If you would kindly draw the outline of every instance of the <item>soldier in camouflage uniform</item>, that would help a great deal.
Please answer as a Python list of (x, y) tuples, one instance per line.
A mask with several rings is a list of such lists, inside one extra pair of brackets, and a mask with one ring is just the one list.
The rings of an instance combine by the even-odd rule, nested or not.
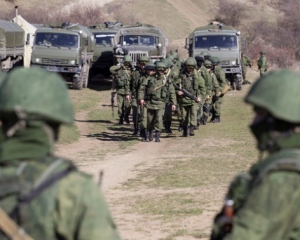
[(77, 170), (72, 162), (54, 155), (54, 143), (59, 139), (59, 129), (62, 124), (70, 124), (74, 122), (73, 109), (65, 83), (59, 75), (37, 68), (23, 69), (19, 68), (13, 71), (6, 76), (0, 90), (0, 117), (2, 121), (2, 132), (5, 136), (1, 143), (0, 164), (0, 208), (10, 216), (10, 221), (15, 223), (17, 230), (11, 235), (1, 227), (0, 239), (24, 239), (25, 233), (34, 239), (61, 239), (78, 240), (89, 239), (93, 240), (106, 239), (116, 240), (120, 239), (116, 227), (98, 187), (94, 182), (91, 176)]
[(199, 75), (196, 69), (197, 62), (194, 58), (191, 57), (186, 60), (185, 65), (185, 69), (180, 75), (180, 81), (179, 88), (187, 90), (191, 94), (198, 98), (196, 103), (193, 99), (188, 98), (181, 90), (177, 90), (177, 93), (180, 97), (179, 102), (181, 103), (182, 109), (183, 132), (183, 136), (186, 137), (189, 135), (191, 136), (195, 135), (194, 130), (197, 125), (197, 113), (199, 106), (200, 102), (205, 99), (206, 90), (205, 87), (205, 82), (203, 78)]
[(223, 101), (223, 97), (225, 93), (227, 86), (227, 81), (225, 77), (225, 73), (223, 69), (219, 66), (220, 61), (218, 57), (211, 57), (211, 61), (213, 66), (213, 69), (212, 69), (218, 81), (220, 87), (220, 91), (224, 93), (219, 96), (214, 96), (213, 100), (212, 117), (210, 121), (211, 122), (215, 123), (219, 123), (221, 120), (220, 121), (221, 111), (221, 105)]
[(243, 81), (243, 85), (247, 84), (251, 84), (251, 82), (247, 80), (246, 76), (247, 72), (247, 67), (250, 66), (248, 67), (252, 68), (252, 61), (246, 54), (242, 53), (242, 60), (241, 58), (242, 62), (242, 71)]
[(160, 143), (160, 133), (163, 127), (163, 117), (165, 106), (165, 104), (170, 102), (172, 105), (172, 111), (176, 110), (176, 103), (177, 105), (175, 91), (173, 84), (170, 82), (168, 80), (164, 74), (166, 67), (163, 62), (158, 62), (156, 65), (156, 73), (155, 77), (151, 78), (150, 79), (146, 87), (145, 94), (146, 92), (146, 98), (145, 105), (147, 109), (147, 127), (149, 134), (149, 141), (153, 141), (153, 131), (155, 131), (155, 141)]
[(261, 56), (257, 61), (258, 68), (260, 72), (260, 76), (262, 76), (267, 70), (267, 59), (265, 55), (265, 53), (266, 52), (262, 51), (260, 53)]
[(207, 89), (206, 93), (206, 97), (203, 109), (203, 115), (201, 119), (201, 124), (206, 125), (209, 115), (210, 117), (210, 112), (212, 108), (212, 100), (219, 96), (220, 94), (220, 88), (219, 83), (212, 69), (212, 65), (211, 61), (205, 59), (204, 64), (206, 71), (203, 70), (204, 74), (204, 78), (206, 83), (206, 89)]
[(140, 121), (140, 125), (142, 141), (147, 141), (149, 136), (149, 133), (147, 129), (147, 108), (145, 107), (146, 93), (146, 87), (150, 81), (153, 77), (155, 73), (155, 65), (152, 63), (150, 62), (145, 65), (146, 76), (143, 76), (142, 80), (141, 85), (138, 92), (138, 99), (140, 104), (141, 110), (141, 115), (140, 113), (141, 118)]
[(143, 79), (143, 78), (146, 74), (144, 67), (149, 61), (148, 57), (146, 56), (141, 56), (138, 61), (138, 69), (137, 69), (132, 73), (133, 77), (131, 87), (131, 93), (132, 91), (131, 97), (132, 99), (131, 104), (133, 112), (132, 114), (133, 116), (134, 130), (133, 135), (137, 135), (138, 134), (139, 124), (141, 116), (140, 115), (141, 111), (140, 106), (138, 103), (138, 92), (141, 86)]
[(230, 185), (229, 190), (225, 198), (225, 205), (215, 219), (211, 240), (263, 240), (270, 239), (274, 240), (293, 239), (300, 239), (300, 213), (299, 209), (300, 195), (299, 183), (300, 179), (300, 119), (299, 102), (295, 100), (299, 94), (300, 82), (300, 74), (298, 73), (286, 70), (281, 70), (263, 75), (259, 80), (255, 82), (244, 100), (253, 106), (255, 116), (250, 128), (257, 141), (257, 147), (261, 154), (265, 153), (266, 157), (255, 164), (248, 171), (237, 176)]
[(130, 92), (130, 88), (132, 80), (132, 60), (131, 56), (127, 55), (124, 58), (123, 64), (119, 70), (118, 71), (116, 76), (113, 80), (113, 83), (112, 90), (116, 89), (117, 96), (118, 108), (119, 124), (123, 124), (123, 120), (125, 120), (125, 122), (129, 124), (130, 123), (129, 116), (131, 110), (130, 99), (131, 99)]

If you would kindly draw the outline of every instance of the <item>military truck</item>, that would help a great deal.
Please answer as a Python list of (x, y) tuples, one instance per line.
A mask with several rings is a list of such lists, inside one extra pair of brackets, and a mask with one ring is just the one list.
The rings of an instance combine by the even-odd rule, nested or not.
[(89, 30), (94, 34), (95, 42), (95, 47), (93, 59), (93, 64), (90, 70), (90, 74), (89, 76), (91, 80), (94, 75), (101, 74), (104, 76), (109, 76), (110, 74), (109, 68), (113, 65), (113, 50), (112, 39), (120, 28), (121, 28), (122, 24), (118, 22), (114, 23), (110, 22), (105, 22), (102, 24), (98, 24), (89, 26)]
[(237, 90), (242, 90), (242, 82), (241, 53), (240, 36), (240, 32), (231, 27), (218, 22), (213, 21), (209, 25), (196, 28), (186, 39), (186, 45), (185, 47), (188, 51), (190, 57), (194, 57), (204, 51), (209, 53), (213, 56), (219, 57), (220, 61), (220, 65), (224, 70), (227, 78), (233, 85), (235, 82), (235, 86)]
[(116, 34), (113, 40), (114, 50), (114, 63), (116, 64), (122, 62), (124, 55), (131, 55), (134, 65), (136, 65), (138, 59), (142, 56), (147, 56), (153, 61), (166, 57), (167, 52), (168, 40), (167, 38), (159, 28), (149, 24), (139, 23), (133, 25), (123, 26)]
[(78, 24), (62, 23), (63, 24), (50, 25), (46, 25), (36, 30), (31, 61), (31, 66), (43, 68), (49, 71), (60, 73), (67, 81), (72, 83), (74, 89), (81, 89), (87, 87), (89, 70), (92, 64), (93, 58), (93, 54), (95, 47), (94, 36), (87, 27)]
[(0, 49), (1, 71), (8, 71), (12, 68), (17, 65), (22, 65), (23, 63), (24, 52), (25, 42), (25, 32), (20, 26), (13, 22), (8, 21), (0, 20)]

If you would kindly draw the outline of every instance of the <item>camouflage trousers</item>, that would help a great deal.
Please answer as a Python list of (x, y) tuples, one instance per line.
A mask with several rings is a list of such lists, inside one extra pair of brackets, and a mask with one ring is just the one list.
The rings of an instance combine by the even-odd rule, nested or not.
[(164, 122), (171, 122), (172, 120), (172, 105), (173, 104), (169, 103), (165, 105), (164, 118)]
[(147, 108), (145, 107), (139, 106), (139, 111), (140, 109), (139, 116), (139, 121), (140, 129), (146, 129), (147, 127)]
[(211, 107), (212, 103), (212, 96), (210, 96), (210, 99), (206, 99), (205, 101), (202, 110), (203, 108), (203, 115), (207, 117), (209, 117), (210, 112), (212, 105)]
[(197, 126), (197, 111), (199, 107), (199, 106), (196, 102), (195, 104), (186, 106), (182, 106), (182, 120), (183, 126)]
[(131, 110), (131, 106), (130, 101), (126, 99), (126, 95), (121, 94), (117, 94), (118, 110), (118, 115), (120, 118), (123, 117), (128, 114), (129, 115)]
[(161, 108), (155, 110), (153, 109), (147, 109), (147, 127), (148, 131), (154, 130), (160, 132), (163, 128), (163, 117), (165, 109), (165, 108), (164, 104)]
[(245, 66), (243, 67), (242, 65), (242, 72), (243, 82), (246, 82), (247, 78), (246, 77), (247, 71), (247, 67)]
[(201, 101), (200, 103), (198, 103), (197, 118), (197, 122), (200, 122), (201, 117), (202, 119), (203, 113), (203, 105)]
[(220, 116), (221, 114), (221, 105), (223, 101), (223, 97), (218, 97), (220, 98), (213, 98), (213, 106), (212, 108), (215, 115), (216, 116)]

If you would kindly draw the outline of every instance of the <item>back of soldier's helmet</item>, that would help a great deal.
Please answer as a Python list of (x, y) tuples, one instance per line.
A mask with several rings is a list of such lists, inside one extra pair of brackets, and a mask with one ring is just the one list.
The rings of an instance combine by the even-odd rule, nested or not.
[(27, 69), (19, 68), (14, 70), (6, 76), (0, 88), (0, 117), (5, 118), (20, 112), (24, 120), (28, 119), (48, 121), (59, 124), (69, 124), (74, 122), (73, 108), (65, 82), (60, 75), (37, 68), (31, 68)]

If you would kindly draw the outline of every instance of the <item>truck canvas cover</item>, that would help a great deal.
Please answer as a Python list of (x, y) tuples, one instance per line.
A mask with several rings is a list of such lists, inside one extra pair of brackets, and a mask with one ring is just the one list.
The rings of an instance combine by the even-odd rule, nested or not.
[(6, 48), (23, 47), (25, 42), (25, 33), (23, 29), (18, 25), (16, 23), (2, 20), (0, 20), (0, 46), (1, 48), (6, 47)]

